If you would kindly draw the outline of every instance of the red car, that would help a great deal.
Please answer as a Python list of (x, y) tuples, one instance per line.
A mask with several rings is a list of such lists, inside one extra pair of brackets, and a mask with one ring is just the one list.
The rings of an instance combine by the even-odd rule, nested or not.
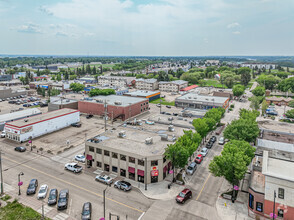
[(202, 162), (203, 158), (204, 157), (200, 154), (198, 155), (197, 156), (194, 161), (198, 164), (200, 164)]
[(186, 200), (190, 199), (192, 198), (192, 194), (191, 190), (190, 190), (186, 188), (186, 189), (183, 190), (177, 195), (176, 200), (179, 204), (180, 203), (184, 204)]

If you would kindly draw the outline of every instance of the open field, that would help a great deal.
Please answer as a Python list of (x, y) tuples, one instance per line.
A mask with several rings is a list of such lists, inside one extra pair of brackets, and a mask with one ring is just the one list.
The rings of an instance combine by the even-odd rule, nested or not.
[(206, 80), (205, 81), (205, 86), (212, 86), (218, 88), (227, 88), (227, 86), (221, 84), (218, 80), (208, 79)]
[(164, 99), (164, 98), (160, 98), (158, 99), (150, 101), (150, 103), (156, 104), (160, 103), (160, 99), (162, 100), (161, 104), (163, 105), (167, 105), (174, 106), (175, 105), (175, 101), (169, 102)]

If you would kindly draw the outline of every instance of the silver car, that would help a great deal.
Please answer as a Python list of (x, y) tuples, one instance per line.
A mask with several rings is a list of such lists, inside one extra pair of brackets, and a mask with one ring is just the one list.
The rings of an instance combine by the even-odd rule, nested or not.
[(187, 167), (186, 172), (187, 174), (194, 175), (192, 174), (196, 171), (197, 167), (196, 163), (194, 162), (193, 162)]
[(207, 148), (203, 148), (200, 153), (204, 158), (207, 154), (208, 152), (208, 149)]

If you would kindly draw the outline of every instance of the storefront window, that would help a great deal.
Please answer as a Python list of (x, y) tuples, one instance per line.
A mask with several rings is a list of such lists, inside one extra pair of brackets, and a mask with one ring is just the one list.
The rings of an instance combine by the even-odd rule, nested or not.
[(109, 172), (109, 165), (108, 164), (104, 164), (104, 170), (108, 172)]
[(133, 157), (129, 157), (129, 162), (131, 163), (135, 163), (135, 158)]
[(256, 210), (260, 212), (263, 212), (263, 203), (257, 202), (256, 203)]
[(284, 215), (282, 214), (284, 214), (284, 210), (282, 209), (278, 209), (278, 217), (282, 217), (282, 219)]
[(158, 161), (156, 160), (152, 161), (151, 162), (151, 166), (157, 166), (158, 165)]
[(144, 160), (138, 160), (138, 165), (144, 166)]
[(126, 170), (122, 169), (120, 169), (120, 176), (126, 177)]
[(98, 168), (99, 166), (101, 168), (102, 167), (102, 163), (98, 161), (96, 163)]
[(249, 207), (252, 209), (254, 209), (254, 196), (253, 195), (249, 193)]
[(98, 154), (102, 154), (102, 150), (100, 148), (96, 148), (96, 153)]
[(118, 173), (117, 172), (117, 167), (113, 166), (112, 167), (112, 172)]
[(112, 153), (112, 158), (116, 158), (117, 159), (118, 158), (118, 154), (116, 153)]

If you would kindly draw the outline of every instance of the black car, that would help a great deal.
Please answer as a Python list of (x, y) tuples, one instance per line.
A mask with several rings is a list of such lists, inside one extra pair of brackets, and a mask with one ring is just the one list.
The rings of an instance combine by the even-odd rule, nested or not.
[(209, 142), (206, 144), (206, 148), (211, 149), (213, 145), (213, 142)]
[(89, 114), (91, 115), (87, 115), (86, 118), (89, 119), (93, 117), (93, 115)]
[(216, 136), (213, 136), (210, 138), (210, 142), (213, 142), (213, 144), (216, 140)]
[(82, 220), (91, 220), (92, 206), (90, 202), (85, 202), (87, 203), (84, 203), (82, 211)]
[(72, 127), (81, 127), (81, 123), (78, 122), (76, 123), (71, 124)]
[(55, 205), (57, 203), (57, 199), (58, 193), (57, 189), (51, 189), (49, 193), (48, 201), (48, 205)]
[(166, 108), (171, 108), (171, 106), (167, 105), (166, 104)]
[(171, 113), (166, 112), (165, 115), (171, 115)]
[(19, 147), (15, 147), (14, 151), (15, 149), (15, 151), (24, 152), (26, 151), (26, 147), (22, 146), (17, 146)]
[(64, 189), (60, 191), (59, 197), (57, 205), (57, 209), (60, 210), (67, 209), (68, 203), (69, 191), (68, 189)]
[(165, 114), (167, 112), (162, 111), (161, 114)]
[(35, 194), (37, 190), (38, 184), (38, 180), (36, 179), (32, 179), (30, 182), (28, 187), (27, 190), (26, 194), (28, 195)]
[(174, 116), (178, 116), (178, 113), (173, 113)]

